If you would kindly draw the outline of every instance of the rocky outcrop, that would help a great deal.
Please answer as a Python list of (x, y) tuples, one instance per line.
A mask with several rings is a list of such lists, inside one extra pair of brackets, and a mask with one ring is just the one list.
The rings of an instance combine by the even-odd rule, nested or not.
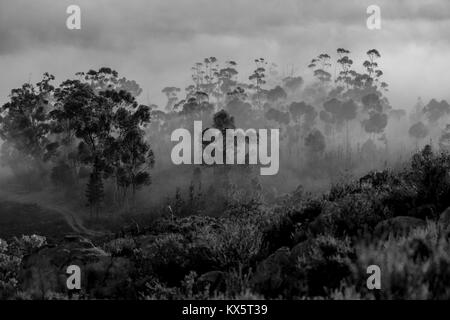
[(26, 291), (32, 298), (39, 299), (46, 298), (55, 293), (68, 293), (66, 282), (68, 276), (66, 272), (68, 266), (73, 265), (79, 266), (81, 270), (81, 294), (85, 293), (97, 298), (112, 298), (116, 296), (123, 298), (132, 293), (130, 289), (127, 293), (130, 282), (130, 274), (133, 268), (132, 264), (128, 259), (121, 257), (113, 257), (109, 255), (103, 250), (97, 247), (89, 240), (81, 236), (75, 235), (65, 237), (63, 242), (57, 246), (44, 246), (37, 251), (25, 257), (22, 261), (21, 271), (19, 275), (22, 290)]
[(405, 235), (415, 228), (422, 227), (426, 225), (425, 221), (420, 219), (406, 216), (400, 216), (385, 220), (377, 224), (374, 231), (374, 235), (377, 237), (386, 237), (390, 235), (398, 236)]
[(293, 265), (290, 257), (291, 253), (288, 247), (282, 247), (272, 254), (266, 259), (259, 263), (254, 274), (251, 279), (252, 286), (259, 292), (263, 294), (267, 297), (275, 297), (280, 294), (289, 286), (290, 276), (292, 274), (292, 270)]
[(439, 218), (439, 222), (443, 227), (448, 229), (450, 225), (450, 207), (448, 208), (442, 212)]
[(299, 258), (301, 258), (309, 255), (311, 248), (311, 241), (306, 240), (306, 241), (301, 242), (296, 245), (291, 249), (291, 253), (290, 258), (294, 261), (295, 261)]
[(224, 272), (220, 271), (211, 271), (201, 275), (197, 280), (196, 282), (197, 290), (201, 291), (205, 291), (208, 287), (208, 289), (210, 293), (219, 292), (224, 292), (226, 288), (226, 284), (225, 279), (226, 275)]

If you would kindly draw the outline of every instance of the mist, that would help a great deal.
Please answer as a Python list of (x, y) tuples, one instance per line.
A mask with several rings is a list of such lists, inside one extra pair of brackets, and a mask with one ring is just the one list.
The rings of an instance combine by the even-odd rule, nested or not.
[[(300, 0), (136, 0), (125, 2), (116, 0), (0, 1), (0, 299), (188, 299), (296, 299), (449, 299), (448, 280), (450, 255), (450, 72), (450, 4), (449, 0), (377, 0), (314, 1)], [(380, 15), (371, 16), (368, 6), (378, 5)], [(80, 6), (71, 14), (67, 7)]]

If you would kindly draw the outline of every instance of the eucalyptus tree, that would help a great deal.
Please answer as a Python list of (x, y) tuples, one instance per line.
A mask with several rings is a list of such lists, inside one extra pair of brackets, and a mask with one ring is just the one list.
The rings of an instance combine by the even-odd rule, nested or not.
[(27, 83), (18, 88), (12, 90), (8, 100), (0, 109), (0, 138), (4, 141), (1, 152), (1, 160), (10, 166), (14, 173), (23, 177), (30, 177), (35, 175), (42, 177), (46, 172), (44, 162), (52, 157), (55, 152), (55, 147), (49, 138), (50, 128), (48, 112), (52, 107), (54, 87), (51, 83), (54, 79), (52, 75), (45, 73), (42, 80), (36, 84)]
[(179, 99), (178, 97), (178, 93), (182, 90), (180, 88), (171, 86), (173, 87), (166, 87), (162, 89), (162, 93), (164, 93), (165, 94), (167, 98), (167, 102), (165, 108), (168, 112), (172, 111), (176, 105)]
[(338, 58), (337, 63), (340, 65), (341, 69), (339, 73), (339, 75), (336, 80), (336, 82), (341, 83), (348, 89), (351, 82), (351, 78), (349, 75), (349, 73), (353, 64), (353, 59), (352, 61), (349, 57), (350, 51), (342, 48), (338, 48), (340, 49), (337, 49)]
[(262, 105), (262, 96), (263, 90), (262, 86), (266, 83), (265, 77), (266, 79), (266, 67), (268, 63), (266, 62), (264, 58), (260, 58), (254, 60), (256, 67), (257, 68), (253, 71), (252, 75), (249, 76), (249, 80), (254, 82), (254, 87), (256, 92), (254, 96), (258, 108), (260, 109)]
[(369, 86), (375, 85), (382, 89), (382, 90), (387, 91), (388, 85), (387, 83), (380, 80), (383, 74), (383, 72), (379, 67), (377, 59), (382, 58), (380, 54), (377, 49), (372, 49), (367, 52), (368, 60), (364, 61), (363, 65), (366, 70), (367, 77), (366, 81), (366, 85)]
[(115, 137), (108, 139), (105, 148), (105, 153), (111, 163), (117, 185), (121, 189), (123, 200), (127, 200), (128, 191), (131, 187), (132, 196), (134, 202), (137, 190), (143, 186), (151, 184), (151, 177), (149, 171), (154, 166), (154, 155), (149, 143), (145, 140), (143, 127), (147, 125), (150, 121), (150, 110), (148, 106), (142, 105), (134, 105), (132, 110), (122, 106), (118, 108), (113, 117), (113, 121), (116, 133)]
[(133, 190), (133, 195), (138, 187), (149, 182), (148, 170), (153, 164), (153, 154), (148, 143), (144, 139), (144, 133), (143, 128), (150, 122), (150, 110), (148, 106), (139, 105), (133, 94), (114, 85), (120, 81), (117, 72), (103, 68), (98, 71), (91, 70), (84, 75), (84, 79), (64, 81), (55, 92), (56, 103), (54, 109), (51, 113), (51, 118), (55, 121), (54, 132), (58, 134), (64, 131), (71, 132), (77, 144), (77, 154), (79, 161), (90, 168), (91, 172), (88, 183), (87, 196), (89, 204), (97, 208), (103, 188), (103, 180), (113, 176), (117, 190), (121, 190), (124, 195), (130, 186)]
[(322, 53), (312, 60), (308, 66), (308, 68), (312, 69), (313, 71), (314, 76), (321, 82), (319, 83), (325, 84), (331, 81), (331, 74), (327, 71), (331, 66), (331, 62), (330, 64), (331, 57), (326, 53)]

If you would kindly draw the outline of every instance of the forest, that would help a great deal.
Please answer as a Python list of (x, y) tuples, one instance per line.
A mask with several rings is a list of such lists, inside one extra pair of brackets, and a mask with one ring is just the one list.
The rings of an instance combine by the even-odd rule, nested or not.
[[(35, 84), (28, 82), (12, 91), (0, 110), (0, 299), (450, 299), (446, 282), (450, 275), (450, 103), (438, 98), (425, 102), (418, 98), (415, 106), (393, 107), (387, 97), (390, 86), (385, 82), (381, 54), (375, 48), (359, 54), (340, 47), (333, 54), (321, 53), (308, 63), (309, 75), (298, 75), (262, 58), (253, 60), (254, 70), (250, 75), (240, 74), (238, 62), (209, 57), (191, 66), (191, 85), (182, 89), (175, 85), (162, 88), (161, 93), (168, 97), (165, 107), (143, 102), (141, 85), (108, 67), (76, 73), (72, 78), (61, 82), (48, 72)], [(280, 129), (279, 172), (272, 176), (260, 176), (260, 165), (242, 164), (204, 164), (174, 165), (171, 159), (171, 133), (181, 127), (193, 132), (194, 120), (225, 133), (228, 128)], [(67, 290), (65, 268), (72, 263), (82, 269), (82, 289)], [(368, 265), (379, 265), (382, 275), (382, 290), (369, 290), (366, 285)]]

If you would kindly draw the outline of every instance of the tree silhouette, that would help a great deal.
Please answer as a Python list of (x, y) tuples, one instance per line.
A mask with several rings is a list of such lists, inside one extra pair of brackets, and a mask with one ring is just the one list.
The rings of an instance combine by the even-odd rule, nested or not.
[(250, 81), (254, 81), (256, 90), (255, 97), (258, 108), (261, 108), (261, 103), (262, 87), (266, 82), (265, 77), (266, 77), (265, 73), (266, 71), (265, 67), (267, 64), (263, 57), (258, 59), (255, 59), (256, 68), (253, 72), (253, 73), (249, 78)]
[(419, 139), (420, 140), (426, 138), (429, 132), (428, 128), (426, 126), (422, 121), (416, 123), (411, 126), (408, 132), (410, 136), (416, 139), (416, 147), (417, 149)]
[(169, 112), (173, 110), (174, 107), (178, 101), (178, 95), (177, 95), (181, 90), (180, 88), (174, 87), (166, 87), (161, 91), (165, 94), (166, 94), (168, 100), (165, 109)]
[(341, 83), (345, 85), (346, 89), (348, 89), (351, 83), (351, 78), (349, 74), (350, 73), (353, 62), (349, 57), (350, 51), (342, 48), (337, 49), (338, 58), (337, 62), (341, 67), (341, 71), (339, 72), (339, 76), (337, 77), (336, 82)]
[(98, 71), (90, 70), (82, 80), (67, 80), (62, 83), (55, 93), (56, 102), (54, 110), (50, 113), (53, 120), (58, 124), (67, 124), (63, 126), (59, 125), (54, 126), (54, 133), (60, 133), (65, 130), (73, 132), (78, 144), (77, 150), (78, 158), (80, 162), (91, 167), (91, 172), (96, 174), (89, 179), (93, 180), (91, 188), (95, 186), (100, 176), (107, 177), (114, 176), (117, 189), (126, 195), (126, 190), (132, 186), (133, 194), (142, 185), (150, 183), (150, 177), (148, 171), (154, 163), (153, 153), (148, 143), (143, 138), (144, 134), (142, 129), (150, 122), (150, 110), (148, 106), (139, 105), (132, 94), (122, 89), (118, 90), (115, 84), (120, 82), (117, 72), (103, 68)]
[(87, 185), (85, 194), (87, 199), (88, 206), (90, 207), (91, 217), (94, 210), (97, 218), (98, 218), (101, 204), (104, 197), (104, 188), (100, 170), (95, 165), (94, 168), (90, 175)]
[(44, 162), (52, 157), (55, 150), (54, 145), (49, 145), (51, 142), (48, 137), (50, 130), (50, 126), (48, 122), (48, 111), (51, 107), (52, 101), (51, 101), (54, 88), (50, 83), (55, 79), (52, 75), (45, 73), (42, 80), (35, 85), (28, 83), (19, 88), (11, 90), (10, 101), (1, 106), (0, 113), (0, 138), (5, 142), (2, 147), (2, 160), (10, 165), (13, 170), (18, 174), (25, 171), (25, 177), (33, 171), (39, 176), (45, 173)]
[(323, 53), (318, 56), (312, 60), (308, 67), (315, 71), (313, 71), (313, 73), (316, 78), (323, 84), (324, 84), (331, 81), (331, 74), (327, 71), (325, 71), (331, 67), (330, 59), (332, 58), (328, 55), (329, 54)]

